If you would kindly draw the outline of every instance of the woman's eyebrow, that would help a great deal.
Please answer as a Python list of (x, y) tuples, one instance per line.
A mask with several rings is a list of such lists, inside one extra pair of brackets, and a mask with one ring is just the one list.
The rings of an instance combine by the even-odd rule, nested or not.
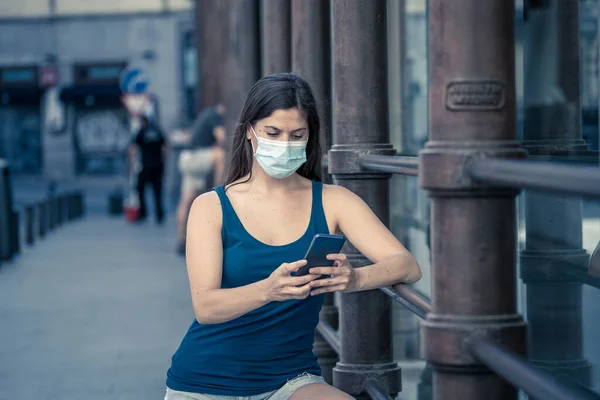
[[(263, 128), (268, 128), (272, 129), (276, 131), (281, 131), (281, 129), (274, 126), (266, 126)], [(292, 133), (306, 130), (308, 128), (306, 128), (302, 127), (304, 128), (299, 128), (292, 131), (290, 132)]]

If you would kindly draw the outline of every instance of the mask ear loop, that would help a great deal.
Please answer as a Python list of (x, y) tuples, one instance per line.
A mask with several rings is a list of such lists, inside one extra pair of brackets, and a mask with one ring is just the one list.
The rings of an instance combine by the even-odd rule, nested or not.
[[(257, 151), (256, 150), (255, 151), (253, 143), (251, 139), (251, 138), (246, 139), (250, 142), (253, 154)], [(250, 129), (251, 129), (253, 134), (257, 140), (258, 142), (258, 139), (253, 127), (252, 126), (250, 123)]]

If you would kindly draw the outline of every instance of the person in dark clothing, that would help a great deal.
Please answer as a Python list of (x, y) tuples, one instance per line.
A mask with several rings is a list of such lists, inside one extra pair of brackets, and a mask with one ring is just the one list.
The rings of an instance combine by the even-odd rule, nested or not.
[(164, 216), (164, 212), (162, 204), (162, 184), (166, 154), (166, 141), (163, 132), (155, 123), (151, 123), (147, 117), (143, 116), (141, 128), (135, 136), (132, 143), (133, 151), (138, 149), (141, 157), (141, 169), (138, 175), (137, 189), (139, 197), (139, 204), (140, 208), (139, 221), (143, 221), (147, 216), (147, 212), (144, 193), (146, 185), (150, 184), (153, 190), (154, 196), (157, 223), (162, 223)]

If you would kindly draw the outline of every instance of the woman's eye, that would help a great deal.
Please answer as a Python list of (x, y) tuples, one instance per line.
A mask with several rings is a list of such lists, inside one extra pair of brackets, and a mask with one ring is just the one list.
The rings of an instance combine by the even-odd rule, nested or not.
[(303, 140), (304, 136), (303, 138), (303, 135), (295, 135), (291, 137), (295, 140)]
[(270, 136), (277, 136), (280, 134), (278, 133), (267, 132), (267, 135)]

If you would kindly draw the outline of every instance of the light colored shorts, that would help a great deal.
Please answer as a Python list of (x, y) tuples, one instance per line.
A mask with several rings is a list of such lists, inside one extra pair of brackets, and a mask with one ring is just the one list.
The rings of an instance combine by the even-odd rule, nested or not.
[(304, 373), (292, 379), (291, 379), (283, 386), (277, 390), (253, 396), (233, 396), (213, 395), (185, 392), (177, 391), (167, 388), (166, 394), (163, 400), (287, 400), (296, 391), (302, 387), (307, 385), (319, 383), (320, 384), (325, 384), (325, 381), (322, 377), (307, 373)]
[(178, 164), (179, 169), (182, 176), (181, 191), (184, 192), (196, 192), (206, 190), (207, 179), (212, 170), (214, 162), (213, 149), (211, 148), (201, 148), (203, 149), (191, 150), (186, 150), (182, 151), (179, 157)]

